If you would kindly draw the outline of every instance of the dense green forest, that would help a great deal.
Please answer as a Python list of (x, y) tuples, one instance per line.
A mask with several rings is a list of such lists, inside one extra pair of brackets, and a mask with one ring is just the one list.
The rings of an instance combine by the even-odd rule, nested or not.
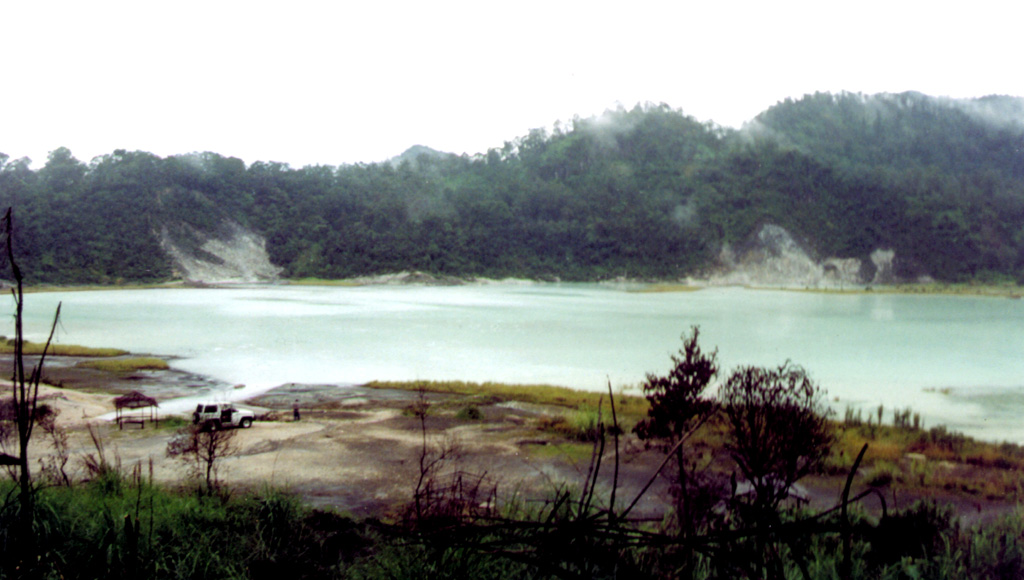
[(410, 270), (446, 275), (581, 280), (617, 278), (670, 279), (707, 272), (725, 244), (740, 248), (762, 224), (784, 226), (819, 256), (866, 258), (876, 248), (895, 250), (897, 274), (909, 280), (924, 273), (944, 281), (1024, 280), (1024, 99), (998, 96), (959, 102), (917, 95), (818, 94), (776, 104), (739, 131), (701, 122), (667, 106), (644, 105), (540, 129), (474, 157), (449, 155), (418, 146), (390, 163), (293, 168), (281, 163), (256, 162), (247, 167), (241, 160), (207, 152), (161, 158), (145, 152), (119, 150), (84, 163), (63, 147), (52, 152), (42, 169), (32, 170), (29, 160), (0, 155), (0, 204), (15, 206), (21, 262), (29, 282), (103, 283), (167, 280), (174, 272), (159, 242), (161, 234), (200, 253), (201, 239), (225, 235), (228, 219), (265, 236), (270, 259), (289, 277), (337, 278)]

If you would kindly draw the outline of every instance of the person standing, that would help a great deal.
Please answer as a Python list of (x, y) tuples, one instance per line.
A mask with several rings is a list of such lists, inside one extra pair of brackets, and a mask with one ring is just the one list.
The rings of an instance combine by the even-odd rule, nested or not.
[(300, 419), (299, 401), (297, 400), (296, 399), (293, 405), (293, 421), (299, 421)]

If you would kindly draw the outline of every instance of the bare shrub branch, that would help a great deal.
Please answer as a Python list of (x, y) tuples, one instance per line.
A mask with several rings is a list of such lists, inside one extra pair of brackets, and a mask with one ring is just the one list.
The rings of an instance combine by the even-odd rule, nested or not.
[(218, 470), (220, 460), (236, 454), (238, 450), (234, 441), (236, 431), (231, 429), (208, 429), (201, 425), (190, 425), (180, 428), (167, 444), (166, 453), (168, 457), (180, 459), (190, 467), (190, 475), (203, 481), (207, 492), (213, 491), (218, 484)]

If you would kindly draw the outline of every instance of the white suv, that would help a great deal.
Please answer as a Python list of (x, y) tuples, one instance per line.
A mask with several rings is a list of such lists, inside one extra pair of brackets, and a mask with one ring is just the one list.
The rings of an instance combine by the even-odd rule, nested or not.
[(233, 427), (247, 428), (251, 427), (256, 415), (251, 411), (237, 408), (229, 403), (202, 403), (197, 405), (196, 409), (193, 415), (193, 424), (201, 425), (205, 428), (214, 429)]

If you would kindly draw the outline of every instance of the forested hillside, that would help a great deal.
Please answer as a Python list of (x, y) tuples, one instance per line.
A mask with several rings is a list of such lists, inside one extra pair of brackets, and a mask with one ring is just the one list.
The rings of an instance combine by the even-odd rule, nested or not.
[(865, 258), (878, 248), (896, 251), (896, 274), (907, 280), (926, 274), (947, 281), (1024, 279), (1024, 105), (1019, 98), (997, 97), (957, 102), (910, 93), (896, 95), (817, 94), (775, 105), (740, 131), (721, 129), (664, 106), (639, 106), (561, 125), (552, 132), (537, 130), (477, 157), (455, 156), (417, 147), (392, 163), (294, 168), (276, 162), (251, 164), (209, 152), (160, 158), (145, 152), (116, 151), (83, 164), (66, 149), (54, 150), (41, 170), (0, 154), (0, 205), (14, 205), (22, 265), (30, 282), (77, 283), (166, 280), (175, 274), (162, 240), (203, 255), (203, 241), (227, 237), (236, 225), (263, 236), (270, 259), (286, 276), (334, 278), (409, 270), (449, 275), (577, 280), (620, 278), (668, 279), (711, 272), (723, 247), (741, 248), (763, 224), (781, 225), (817, 256)]

